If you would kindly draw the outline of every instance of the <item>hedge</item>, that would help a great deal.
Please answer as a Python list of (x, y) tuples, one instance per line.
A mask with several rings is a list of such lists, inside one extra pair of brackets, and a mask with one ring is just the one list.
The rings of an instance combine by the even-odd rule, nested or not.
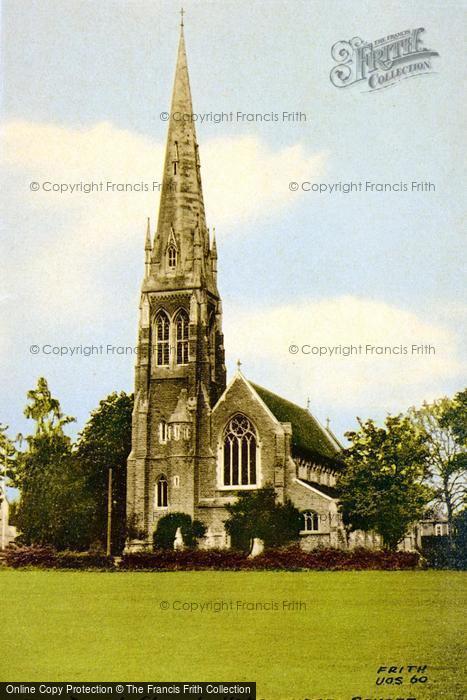
[[(416, 568), (419, 564), (419, 554), (415, 552), (393, 552), (382, 550), (372, 550), (361, 548), (347, 551), (333, 548), (319, 548), (306, 553), (297, 546), (287, 548), (269, 549), (253, 559), (249, 559), (245, 553), (234, 550), (161, 550), (123, 555), (117, 569), (126, 571), (231, 570), (396, 570)], [(56, 551), (49, 547), (13, 547), (4, 551), (3, 560), (6, 565), (14, 568), (35, 567), (51, 569), (91, 569), (108, 570), (115, 569), (113, 559), (98, 553)]]
[(36, 567), (50, 569), (104, 569), (108, 570), (113, 568), (113, 559), (98, 553), (63, 551), (58, 552), (52, 548), (47, 546), (15, 546), (5, 550), (2, 557), (4, 564), (13, 568)]
[(125, 570), (156, 570), (163, 571), (186, 570), (207, 570), (211, 569), (230, 570), (393, 570), (417, 568), (420, 556), (415, 552), (391, 552), (380, 550), (357, 549), (348, 551), (331, 548), (321, 548), (306, 552), (296, 546), (287, 548), (266, 550), (254, 559), (249, 559), (244, 553), (231, 550), (212, 550), (156, 551), (152, 553), (138, 553), (123, 555), (119, 568)]
[(439, 569), (448, 569), (467, 570), (467, 552), (463, 546), (463, 543), (455, 538), (451, 540), (448, 536), (422, 536), (421, 541), (421, 553), (426, 561), (426, 565), (430, 568)]

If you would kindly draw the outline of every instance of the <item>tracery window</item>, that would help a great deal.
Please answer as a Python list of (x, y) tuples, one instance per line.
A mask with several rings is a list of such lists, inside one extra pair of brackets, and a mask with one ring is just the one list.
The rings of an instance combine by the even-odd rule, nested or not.
[(311, 532), (319, 532), (319, 518), (318, 514), (314, 511), (306, 511), (302, 513), (302, 531)]
[(257, 484), (257, 437), (255, 428), (247, 417), (241, 414), (236, 414), (229, 421), (224, 431), (223, 442), (223, 480), (224, 486), (248, 486)]

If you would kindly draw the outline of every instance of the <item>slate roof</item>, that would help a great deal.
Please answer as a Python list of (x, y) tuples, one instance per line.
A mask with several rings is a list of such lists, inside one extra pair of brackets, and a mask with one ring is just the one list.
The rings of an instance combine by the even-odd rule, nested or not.
[(331, 486), (319, 483), (314, 481), (310, 481), (305, 479), (299, 478), (298, 481), (308, 485), (327, 496), (337, 499), (338, 497), (338, 492), (336, 488)]
[(339, 450), (327, 432), (312, 415), (305, 409), (283, 398), (256, 384), (250, 383), (254, 389), (276, 418), (281, 422), (289, 422), (292, 426), (292, 455), (318, 462), (335, 470), (341, 470), (342, 464), (339, 455)]

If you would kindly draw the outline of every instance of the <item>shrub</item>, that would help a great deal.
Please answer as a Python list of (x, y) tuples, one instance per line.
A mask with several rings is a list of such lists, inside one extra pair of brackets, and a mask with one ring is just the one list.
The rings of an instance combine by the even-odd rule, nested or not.
[(5, 564), (13, 568), (33, 567), (48, 568), (54, 568), (56, 563), (56, 551), (52, 548), (48, 546), (13, 546), (6, 549), (3, 556)]
[(198, 538), (203, 537), (206, 531), (204, 524), (196, 520), (192, 521), (191, 517), (187, 514), (179, 512), (175, 512), (162, 517), (158, 522), (156, 530), (153, 537), (154, 547), (157, 549), (173, 549), (174, 541), (177, 529), (180, 527), (185, 547), (192, 548), (196, 547)]
[(112, 559), (99, 553), (78, 552), (64, 551), (57, 552), (53, 548), (44, 546), (24, 546), (20, 547), (13, 547), (6, 549), (3, 557), (5, 565), (15, 568), (34, 567), (48, 569), (109, 569), (113, 568), (113, 563)]
[(442, 569), (446, 569), (455, 568), (455, 550), (452, 540), (447, 536), (423, 536), (421, 540), (421, 552), (429, 568)]
[(56, 568), (63, 569), (79, 569), (83, 570), (90, 569), (96, 569), (109, 570), (114, 568), (112, 558), (101, 553), (83, 552), (62, 551), (57, 553), (56, 560)]

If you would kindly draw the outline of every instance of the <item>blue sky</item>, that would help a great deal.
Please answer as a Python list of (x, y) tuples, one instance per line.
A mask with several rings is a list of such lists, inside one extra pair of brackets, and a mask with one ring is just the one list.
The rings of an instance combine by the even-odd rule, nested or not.
[[(460, 3), (304, 2), (188, 1), (184, 3), (188, 59), (195, 112), (305, 112), (306, 123), (209, 123), (197, 125), (209, 225), (216, 225), (219, 254), (219, 284), (224, 303), (226, 350), (230, 374), (239, 355), (246, 376), (304, 406), (310, 397), (312, 410), (323, 423), (328, 415), (337, 435), (354, 426), (356, 415), (377, 417), (461, 389), (465, 383), (465, 238), (462, 230), (464, 141), (462, 135), (463, 32), (458, 30), (466, 13)], [(133, 356), (60, 357), (29, 353), (30, 345), (133, 345), (136, 337), (138, 298), (143, 270), (143, 246), (146, 216), (154, 219), (158, 203), (157, 193), (62, 194), (30, 191), (29, 183), (99, 181), (151, 183), (160, 179), (167, 124), (159, 116), (169, 106), (178, 38), (178, 3), (168, 2), (66, 2), (5, 0), (2, 7), (4, 159), (3, 269), (0, 291), (2, 333), (0, 419), (14, 433), (28, 429), (22, 414), (26, 392), (43, 374), (67, 413), (76, 416), (79, 430), (93, 407), (110, 391), (133, 388)], [(424, 27), (423, 45), (440, 53), (433, 61), (434, 73), (399, 82), (391, 88), (368, 94), (359, 86), (337, 89), (330, 83), (331, 48), (337, 41), (359, 36), (369, 41), (414, 27)], [(435, 344), (436, 356), (320, 358), (289, 354), (289, 344), (339, 345), (359, 342), (382, 345)], [(386, 183), (432, 181), (436, 192), (324, 194), (289, 191), (289, 181), (329, 182), (370, 181)]]

